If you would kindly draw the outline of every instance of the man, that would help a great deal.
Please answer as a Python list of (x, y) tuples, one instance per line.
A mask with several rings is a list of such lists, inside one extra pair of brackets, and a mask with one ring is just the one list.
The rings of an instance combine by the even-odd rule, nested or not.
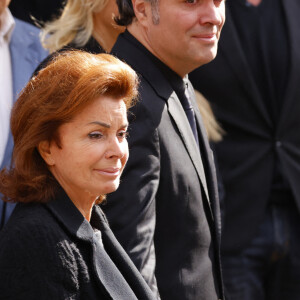
[(217, 58), (210, 64), (197, 69), (191, 76), (192, 83), (211, 101), (218, 120), (224, 128), (226, 133), (222, 142), (216, 146), (218, 161), (225, 189), (225, 197), (224, 201), (225, 215), (222, 238), (222, 260), (225, 289), (228, 289), (228, 299), (250, 299), (300, 299), (300, 237), (299, 233), (300, 223), (300, 149), (299, 129), (300, 125), (300, 29), (300, 0), (232, 0), (227, 2), (227, 20), (223, 31)]
[[(8, 8), (10, 0), (0, 0), (0, 65), (1, 67), (0, 78), (0, 161), (1, 169), (10, 164), (13, 146), (13, 139), (9, 127), (10, 111), (14, 101), (16, 100), (18, 94), (31, 76), (37, 65), (48, 54), (42, 48), (39, 42), (38, 29), (22, 21), (13, 18)], [(0, 199), (0, 229), (1, 229), (13, 210), (15, 204), (4, 204)]]
[(107, 205), (103, 207), (107, 214), (112, 228), (123, 246), (129, 254), (151, 287), (155, 291), (155, 275), (161, 298), (173, 300), (195, 299), (222, 299), (222, 289), (219, 257), (220, 217), (214, 165), (211, 153), (198, 109), (195, 103), (194, 92), (185, 75), (199, 66), (209, 62), (216, 56), (217, 44), (224, 21), (224, 1), (206, 0), (202, 1), (154, 0), (117, 0), (120, 13), (119, 24), (127, 26), (128, 30), (118, 38), (112, 52), (130, 65), (138, 72), (141, 81), (139, 102), (130, 113), (131, 127), (129, 133), (130, 158), (124, 172), (123, 181), (118, 192), (108, 197)]

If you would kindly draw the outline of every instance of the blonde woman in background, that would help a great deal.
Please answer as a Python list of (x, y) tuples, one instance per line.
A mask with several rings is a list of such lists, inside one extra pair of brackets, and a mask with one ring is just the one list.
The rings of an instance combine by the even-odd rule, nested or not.
[(63, 49), (63, 50), (71, 48), (79, 49), (94, 53), (110, 52), (118, 36), (124, 29), (124, 28), (115, 24), (114, 18), (118, 13), (116, 2), (112, 0), (68, 0), (60, 16), (56, 19), (50, 22), (44, 24), (42, 32), (41, 39), (43, 46), (52, 53)]

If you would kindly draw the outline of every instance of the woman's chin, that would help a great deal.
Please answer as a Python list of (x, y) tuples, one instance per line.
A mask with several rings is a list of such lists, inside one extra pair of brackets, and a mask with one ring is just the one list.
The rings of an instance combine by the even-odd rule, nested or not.
[(101, 192), (102, 195), (108, 194), (112, 193), (117, 190), (119, 186), (119, 182), (112, 184), (105, 187), (104, 186)]

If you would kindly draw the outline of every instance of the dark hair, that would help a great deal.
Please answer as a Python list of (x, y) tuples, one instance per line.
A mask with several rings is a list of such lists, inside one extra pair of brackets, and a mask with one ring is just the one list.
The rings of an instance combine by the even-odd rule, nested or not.
[[(118, 6), (119, 12), (119, 17), (116, 17), (115, 20), (116, 23), (121, 26), (126, 26), (131, 25), (135, 17), (134, 8), (133, 10), (132, 0), (116, 0)], [(160, 0), (145, 0), (143, 1), (150, 2), (152, 10), (152, 15), (154, 25), (159, 23), (158, 2)]]
[(116, 0), (119, 12), (119, 16), (115, 18), (115, 22), (119, 25), (124, 26), (126, 26), (130, 25), (135, 17), (134, 9), (133, 8), (132, 1), (130, 0)]
[(2, 200), (16, 202), (44, 202), (49, 200), (54, 194), (59, 184), (48, 169), (47, 165), (38, 152), (37, 147), (41, 141), (55, 141), (60, 146), (58, 128), (63, 124), (71, 121), (74, 116), (81, 111), (93, 101), (102, 95), (124, 100), (127, 109), (133, 105), (133, 101), (137, 96), (137, 87), (138, 81), (136, 73), (127, 65), (111, 55), (105, 54), (91, 54), (79, 51), (69, 51), (57, 55), (49, 64), (30, 80), (21, 93), (12, 110), (11, 121), (11, 130), (14, 138), (13, 167), (0, 171), (0, 191), (4, 196)]

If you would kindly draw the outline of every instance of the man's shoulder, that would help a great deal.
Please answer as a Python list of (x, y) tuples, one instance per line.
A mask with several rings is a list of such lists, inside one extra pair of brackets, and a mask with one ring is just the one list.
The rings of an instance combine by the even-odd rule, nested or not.
[(28, 30), (32, 30), (34, 32), (39, 33), (40, 29), (35, 26), (29, 23), (15, 17), (14, 18), (15, 22), (17, 27), (20, 27), (24, 29), (24, 31)]
[(30, 49), (36, 51), (40, 54), (41, 58), (45, 58), (48, 53), (42, 46), (40, 40), (40, 29), (28, 23), (23, 21), (16, 18), (14, 18), (15, 22), (16, 25), (12, 35), (11, 42), (14, 46), (19, 47), (24, 50), (24, 47), (28, 47), (26, 51), (30, 51)]
[(20, 37), (23, 39), (27, 37), (30, 37), (30, 39), (37, 40), (39, 41), (39, 35), (40, 31), (39, 28), (36, 27), (28, 23), (16, 18), (14, 18), (15, 22), (15, 27), (13, 32), (12, 39)]
[(151, 57), (152, 55), (148, 51), (141, 43), (136, 40), (131, 40), (135, 37), (131, 37), (125, 34), (119, 36), (115, 45), (112, 50), (112, 53), (120, 59), (125, 62), (135, 70), (139, 76), (140, 80), (140, 92), (146, 97), (148, 92), (155, 91), (157, 98), (168, 98), (167, 96), (166, 89), (168, 92), (172, 91), (168, 82), (168, 80), (163, 74), (160, 69)]

